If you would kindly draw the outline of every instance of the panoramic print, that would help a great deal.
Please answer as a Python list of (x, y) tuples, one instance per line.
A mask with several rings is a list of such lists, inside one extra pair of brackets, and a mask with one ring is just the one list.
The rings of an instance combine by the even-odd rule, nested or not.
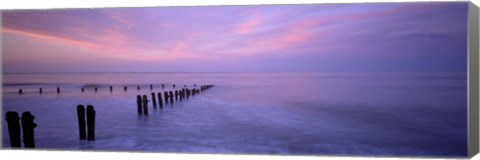
[(438, 2), (434, 3), (377, 3), (211, 6), (69, 9), (27, 10), (5, 10), (1, 12), (2, 104), (2, 149), (147, 152), (166, 153), (252, 154), (297, 155), (448, 157), (467, 157), (467, 32), (468, 2)]

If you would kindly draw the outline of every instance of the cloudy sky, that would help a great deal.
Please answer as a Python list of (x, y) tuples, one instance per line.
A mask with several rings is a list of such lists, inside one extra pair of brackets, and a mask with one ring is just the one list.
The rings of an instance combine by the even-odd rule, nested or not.
[(311, 71), (334, 72), (401, 72), (418, 71), (423, 72), (466, 71), (467, 47), (467, 14), (468, 2), (457, 2), (453, 3), (391, 3), (345, 4), (289, 5), (237, 6), (180, 7), (88, 9), (2, 11), (2, 63), (4, 72), (191, 72), (238, 72), (261, 71)]

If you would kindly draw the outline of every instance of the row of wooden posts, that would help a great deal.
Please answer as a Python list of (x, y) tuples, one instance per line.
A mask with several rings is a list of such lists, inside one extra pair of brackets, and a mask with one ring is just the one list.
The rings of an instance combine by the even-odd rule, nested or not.
[[(153, 109), (156, 109), (157, 104), (156, 97), (157, 95), (158, 99), (159, 108), (162, 109), (164, 104), (163, 102), (173, 104), (175, 98), (175, 101), (182, 100), (189, 97), (204, 91), (214, 86), (212, 85), (202, 85), (199, 89), (193, 88), (195, 89), (182, 88), (181, 90), (169, 91), (170, 92), (165, 91), (163, 95), (164, 95), (163, 98), (161, 92), (158, 92), (156, 95), (155, 92), (150, 93), (152, 98)], [(139, 115), (148, 115), (148, 104), (149, 100), (147, 95), (137, 95), (137, 111)]]
[[(9, 133), (11, 146), (13, 148), (21, 148), (20, 131), (20, 119), (21, 119), (21, 128), (23, 132), (23, 140), (25, 148), (35, 148), (34, 129), (37, 125), (32, 121), (36, 118), (28, 111), (22, 113), (22, 117), (20, 118), (18, 114), (17, 112), (10, 111), (6, 113), (6, 119), (8, 126)], [(95, 141), (95, 120), (96, 112), (92, 105), (87, 105), (86, 112), (84, 105), (77, 105), (77, 114), (79, 130), (79, 136), (80, 140)], [(175, 101), (181, 100), (189, 97), (209, 89), (213, 87), (213, 85), (203, 85), (198, 89), (194, 88), (194, 89), (183, 88), (179, 90), (164, 92), (164, 99), (165, 103), (173, 103), (175, 97)], [(138, 113), (140, 115), (148, 115), (148, 99), (146, 95), (143, 95), (143, 100), (141, 95), (137, 95)], [(158, 97), (159, 107), (163, 109), (163, 102), (162, 97), (160, 91), (157, 95)], [(156, 106), (156, 99), (155, 94), (156, 93), (152, 92), (152, 102), (155, 110)]]
[(27, 111), (22, 113), (22, 117), (19, 117), (19, 113), (12, 111), (8, 111), (6, 114), (6, 119), (8, 127), (9, 134), (11, 147), (14, 148), (20, 148), (21, 146), (21, 139), (20, 134), (21, 136), (20, 127), (20, 120), (21, 118), (21, 128), (23, 133), (23, 137), (24, 147), (27, 148), (35, 148), (34, 132), (34, 128), (37, 126), (34, 122), (35, 117), (29, 112)]
[[(59, 94), (61, 90), (60, 87), (57, 87), (56, 90), (58, 94)], [(23, 89), (19, 89), (18, 92), (18, 94), (23, 94)], [(113, 86), (109, 86), (109, 91), (112, 92), (113, 92)], [(39, 93), (42, 94), (43, 92), (43, 88), (39, 88)], [(154, 86), (153, 84), (150, 84), (150, 90), (153, 90)], [(127, 91), (128, 87), (126, 86), (124, 86), (123, 89), (125, 91)], [(141, 88), (141, 86), (137, 85), (137, 90), (140, 90)], [(96, 92), (98, 92), (98, 87), (95, 87), (94, 90)], [(165, 84), (163, 84), (161, 86), (163, 90), (165, 88)], [(83, 86), (81, 89), (82, 93), (83, 91), (84, 93), (85, 89)], [(173, 84), (173, 88), (177, 87), (175, 86), (177, 85)], [(185, 89), (187, 86), (188, 85), (184, 85)], [(192, 85), (195, 87), (196, 87), (196, 85)]]

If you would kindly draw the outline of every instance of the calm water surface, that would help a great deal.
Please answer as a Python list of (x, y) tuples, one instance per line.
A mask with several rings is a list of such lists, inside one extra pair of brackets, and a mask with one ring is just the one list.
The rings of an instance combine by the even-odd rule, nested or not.
[[(36, 148), (40, 149), (172, 152), (207, 153), (265, 154), (352, 155), (375, 156), (443, 156), (462, 157), (467, 155), (467, 83), (466, 73), (437, 73), (433, 74), (407, 73), (253, 73), (139, 73), (77, 74), (3, 74), (3, 116), (8, 111), (24, 112), (29, 111), (36, 117), (35, 121), (38, 126), (35, 130)], [(172, 91), (172, 84), (176, 84), (177, 88), (187, 85), (190, 89), (195, 84), (212, 84), (216, 86), (198, 95), (161, 109), (153, 110), (150, 102), (150, 116), (138, 116), (136, 108), (136, 95), (154, 92)], [(76, 113), (77, 104), (94, 104), (97, 115), (96, 132), (96, 142), (79, 141)], [(10, 148), (10, 143), (6, 123), (3, 118), (3, 148)], [(55, 93), (57, 85), (62, 90), (60, 94)], [(21, 96), (16, 92), (21, 88), (25, 91)], [(154, 90), (150, 91), (148, 84), (154, 84)], [(113, 92), (108, 92), (110, 84), (114, 87)], [(38, 93), (39, 87), (43, 88), (43, 94)], [(123, 92), (123, 86), (128, 86), (128, 90)], [(136, 89), (137, 84), (141, 86), (141, 91)], [(94, 92), (94, 86), (99, 88), (98, 92)], [(160, 84), (165, 84), (166, 88), (162, 89)], [(81, 87), (85, 87), (85, 92), (81, 92)]]

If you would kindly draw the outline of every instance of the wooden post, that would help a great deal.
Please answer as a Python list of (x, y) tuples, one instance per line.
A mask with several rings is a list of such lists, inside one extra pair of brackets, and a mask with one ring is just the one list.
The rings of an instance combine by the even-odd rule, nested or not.
[(127, 86), (124, 86), (124, 91), (127, 91)]
[(146, 115), (150, 114), (148, 112), (148, 100), (146, 95), (143, 95), (143, 112), (144, 110), (143, 114)]
[(77, 114), (79, 130), (79, 136), (80, 140), (85, 140), (86, 138), (86, 130), (85, 126), (86, 128), (85, 117), (85, 107), (82, 105), (78, 105), (77, 108)]
[(39, 88), (39, 93), (42, 94), (42, 88)]
[(165, 91), (164, 94), (165, 103), (168, 103), (168, 92)]
[(175, 88), (175, 84), (173, 84), (173, 88)]
[(153, 86), (154, 85), (150, 84), (150, 90), (153, 90)]
[(174, 92), (175, 95), (175, 99), (177, 102), (178, 98), (178, 90), (175, 90), (175, 94)]
[(23, 92), (23, 90), (21, 89), (19, 89), (18, 94), (22, 94)]
[(153, 108), (156, 109), (156, 98), (154, 97), (156, 97), (154, 92), (151, 93), (152, 97)]
[(98, 90), (98, 88), (96, 86), (94, 90), (95, 90), (96, 93)]
[(173, 92), (171, 90), (169, 93), (170, 103), (174, 104), (173, 103), (174, 101), (173, 100)]
[(60, 93), (60, 87), (57, 87), (57, 94)]
[(185, 98), (186, 98), (186, 89), (184, 88), (182, 88), (182, 97)]
[(10, 143), (12, 148), (19, 148), (21, 147), (20, 136), (20, 131), (19, 116), (17, 112), (9, 111), (6, 114), (6, 119), (8, 126), (9, 135), (10, 139)]
[(137, 90), (140, 90), (140, 86), (137, 86)]
[(112, 92), (113, 91), (113, 87), (111, 86), (109, 86), (110, 92)]
[(161, 110), (163, 108), (163, 104), (162, 99), (161, 92), (156, 93), (158, 94), (159, 106)]
[(95, 139), (95, 117), (96, 113), (93, 106), (91, 105), (87, 105), (87, 109), (86, 113), (87, 119), (87, 130), (88, 128), (87, 136), (87, 140), (90, 141), (94, 141)]
[(182, 101), (182, 90), (178, 90), (178, 96), (180, 101)]
[(21, 118), (23, 134), (23, 139), (25, 148), (35, 148), (34, 129), (37, 125), (33, 122), (35, 118), (31, 113), (27, 111), (22, 113), (22, 118)]
[(82, 86), (81, 91), (82, 92), (84, 92), (84, 88)]
[(137, 109), (138, 115), (142, 115), (142, 99), (141, 95), (137, 95)]

